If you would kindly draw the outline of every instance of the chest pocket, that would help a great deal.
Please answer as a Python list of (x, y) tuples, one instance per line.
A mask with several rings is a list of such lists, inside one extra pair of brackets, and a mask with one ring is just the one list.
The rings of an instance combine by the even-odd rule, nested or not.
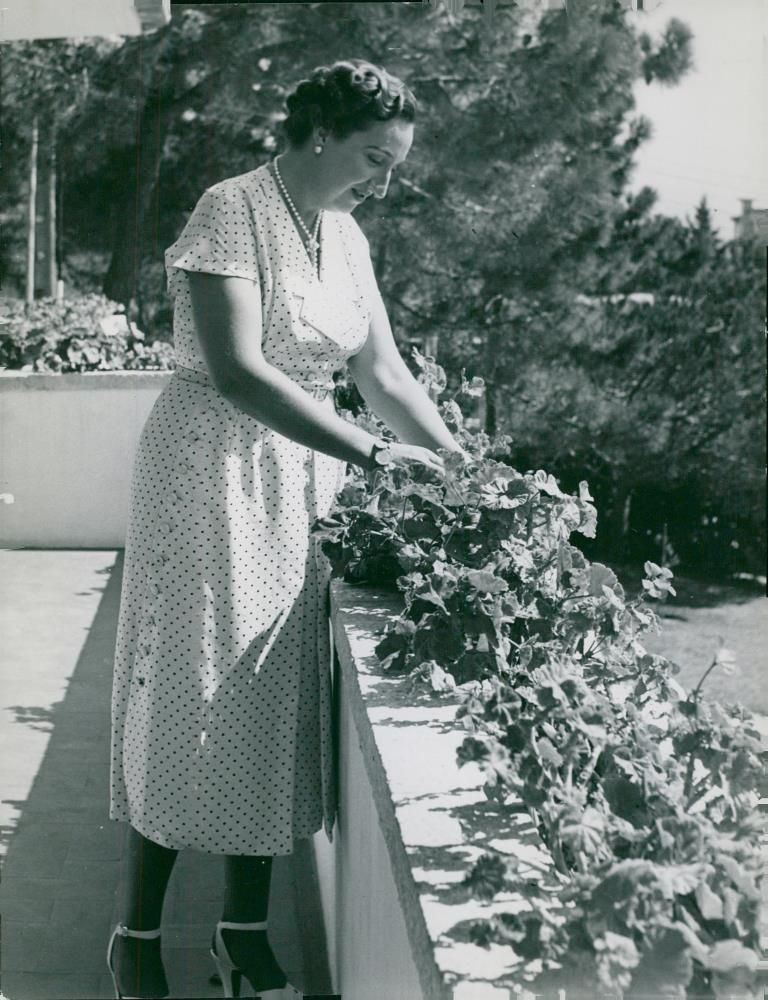
[(347, 294), (334, 294), (327, 288), (313, 281), (299, 279), (287, 283), (294, 333), (299, 341), (321, 344), (326, 337), (345, 350), (355, 350), (362, 344), (367, 333), (369, 317), (361, 302)]

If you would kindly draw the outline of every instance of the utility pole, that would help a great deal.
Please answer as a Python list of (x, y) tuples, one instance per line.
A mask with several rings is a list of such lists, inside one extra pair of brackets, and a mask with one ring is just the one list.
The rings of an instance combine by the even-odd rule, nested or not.
[(34, 116), (32, 126), (32, 136), (29, 166), (29, 187), (28, 210), (27, 243), (26, 293), (25, 300), (27, 307), (33, 303), (35, 295), (36, 247), (36, 221), (37, 177), (38, 143), (39, 133), (37, 116)]

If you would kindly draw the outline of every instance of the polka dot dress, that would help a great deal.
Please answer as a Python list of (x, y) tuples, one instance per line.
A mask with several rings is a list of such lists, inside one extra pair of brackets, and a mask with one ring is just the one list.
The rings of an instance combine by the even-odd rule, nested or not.
[(203, 194), (179, 239), (165, 253), (168, 287), (174, 301), (174, 339), (179, 367), (157, 401), (142, 432), (134, 469), (113, 682), (110, 818), (127, 822), (150, 839), (165, 846), (225, 854), (291, 854), (295, 840), (332, 826), (335, 808), (332, 776), (328, 563), (309, 531), (315, 517), (327, 515), (344, 480), (344, 463), (287, 439), (225, 400), (210, 383), (195, 331), (186, 271), (201, 271), (244, 278), (258, 286), (262, 308), (262, 348), (265, 358), (333, 410), (332, 377), (365, 344), (375, 283), (366, 239), (349, 214), (325, 212), (322, 220), (320, 275), (314, 270), (268, 165), (213, 186)]

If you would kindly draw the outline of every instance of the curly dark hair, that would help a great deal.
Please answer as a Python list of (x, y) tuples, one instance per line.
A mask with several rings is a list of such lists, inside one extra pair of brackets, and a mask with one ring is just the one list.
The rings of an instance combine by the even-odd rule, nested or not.
[(386, 121), (398, 117), (408, 122), (414, 122), (417, 104), (413, 93), (402, 81), (382, 68), (361, 59), (340, 60), (329, 66), (318, 66), (308, 78), (300, 82), (286, 100), (288, 115), (283, 124), (285, 135), (292, 146), (302, 146), (316, 127), (326, 128), (336, 139), (343, 139), (356, 130), (364, 130), (377, 121)]

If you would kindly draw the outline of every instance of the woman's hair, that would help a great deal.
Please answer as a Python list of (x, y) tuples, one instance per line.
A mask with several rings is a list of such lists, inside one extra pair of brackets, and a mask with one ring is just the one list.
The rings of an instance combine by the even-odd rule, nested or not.
[(343, 139), (356, 130), (363, 130), (378, 121), (385, 121), (398, 117), (410, 122), (415, 121), (416, 101), (412, 92), (402, 81), (385, 70), (364, 60), (352, 59), (316, 68), (307, 79), (300, 82), (286, 100), (288, 115), (282, 125), (290, 145), (302, 146), (316, 127), (326, 128), (336, 139)]

